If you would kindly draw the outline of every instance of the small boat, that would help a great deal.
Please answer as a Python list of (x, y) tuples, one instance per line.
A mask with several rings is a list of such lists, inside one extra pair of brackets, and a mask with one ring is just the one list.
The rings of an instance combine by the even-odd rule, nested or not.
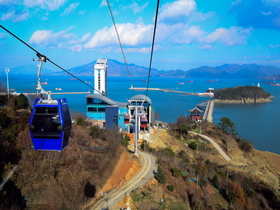
[(270, 85), (272, 86), (280, 86), (280, 83), (274, 83), (272, 84)]
[(55, 88), (55, 90), (63, 90), (60, 88)]
[(188, 80), (190, 81), (185, 81), (188, 82), (193, 82), (193, 80)]
[(183, 81), (182, 83), (178, 83), (179, 85), (183, 85), (184, 83)]
[(48, 83), (46, 82), (43, 82), (39, 84), (43, 85), (48, 85)]

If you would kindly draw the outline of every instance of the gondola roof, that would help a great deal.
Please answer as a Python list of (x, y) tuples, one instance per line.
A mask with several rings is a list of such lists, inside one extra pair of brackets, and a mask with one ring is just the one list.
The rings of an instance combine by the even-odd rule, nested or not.
[(137, 94), (139, 95), (136, 95), (130, 98), (130, 100), (144, 100), (151, 105), (152, 105), (152, 103), (151, 99), (147, 96), (142, 94)]

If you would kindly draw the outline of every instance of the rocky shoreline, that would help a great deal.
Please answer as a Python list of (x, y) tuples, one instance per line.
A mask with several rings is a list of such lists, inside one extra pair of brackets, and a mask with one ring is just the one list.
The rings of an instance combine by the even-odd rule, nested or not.
[(268, 103), (272, 101), (271, 98), (263, 98), (257, 99), (247, 98), (243, 98), (240, 100), (225, 100), (217, 99), (213, 99), (213, 102), (223, 104), (247, 104), (264, 103)]

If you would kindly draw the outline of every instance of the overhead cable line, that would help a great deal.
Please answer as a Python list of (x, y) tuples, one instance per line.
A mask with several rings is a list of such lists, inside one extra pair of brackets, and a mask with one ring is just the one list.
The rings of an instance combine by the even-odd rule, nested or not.
[(148, 96), (148, 91), (150, 80), (151, 69), (153, 56), (154, 46), (155, 38), (156, 34), (157, 22), (158, 16), (158, 12), (159, 8), (160, 0), (158, 0), (157, 3), (156, 13), (155, 17), (154, 28), (153, 34), (152, 47), (150, 57), (149, 69), (148, 76), (147, 87), (146, 92), (146, 96)]
[(54, 62), (52, 61), (44, 55), (40, 53), (35, 49), (28, 44), (17, 36), (3, 26), (1, 24), (0, 27), (2, 28), (7, 32), (13, 36), (21, 42), (31, 49), (35, 52), (36, 52), (36, 56), (38, 56), (40, 58), (44, 58), (44, 62), (48, 61), (57, 67), (73, 77), (79, 81), (86, 85), (92, 89), (97, 91), (98, 92), (103, 95), (100, 91), (97, 90), (93, 87), (83, 81), (77, 77), (60, 66)]
[(106, 0), (108, 5), (108, 7), (112, 20), (117, 36), (118, 40), (122, 53), (126, 66), (129, 78), (130, 78), (131, 84), (133, 88), (133, 86), (132, 78), (130, 74), (130, 73), (126, 59), (123, 49), (121, 41), (119, 35), (116, 25), (112, 11), (110, 5), (109, 0)]

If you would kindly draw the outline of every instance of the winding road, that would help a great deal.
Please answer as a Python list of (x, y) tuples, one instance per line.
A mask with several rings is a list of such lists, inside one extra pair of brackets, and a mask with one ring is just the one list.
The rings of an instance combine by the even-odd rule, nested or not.
[(155, 162), (155, 158), (151, 155), (140, 151), (138, 151), (140, 159), (142, 164), (141, 165), (142, 167), (140, 171), (130, 180), (123, 185), (118, 188), (113, 190), (96, 203), (93, 207), (89, 208), (92, 210), (108, 210), (113, 209), (114, 206), (124, 197), (126, 193), (130, 193), (131, 191), (144, 184), (148, 182), (152, 179), (154, 178), (154, 171), (157, 171), (157, 167)]

